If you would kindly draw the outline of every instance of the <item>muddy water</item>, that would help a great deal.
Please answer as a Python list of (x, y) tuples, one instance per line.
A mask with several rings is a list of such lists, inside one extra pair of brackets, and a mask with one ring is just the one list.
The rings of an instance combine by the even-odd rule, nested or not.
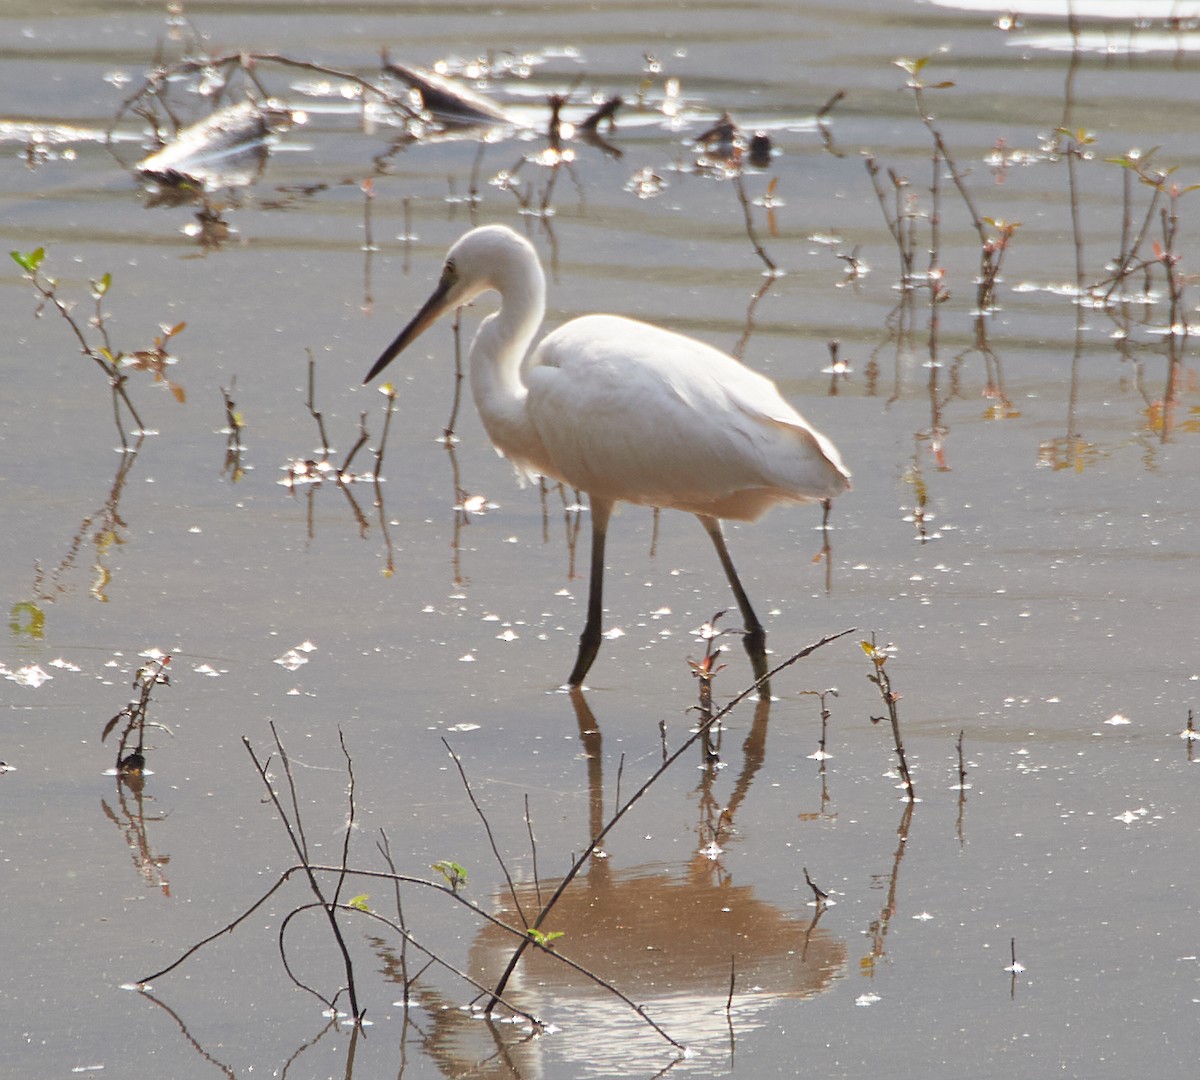
[[(512, 920), (558, 881), (607, 816), (690, 732), (700, 625), (731, 603), (706, 537), (689, 517), (626, 508), (610, 529), (604, 644), (583, 702), (561, 693), (584, 612), (588, 522), (571, 495), (519, 488), (465, 402), (451, 455), (440, 440), (454, 394), (452, 330), (441, 325), (388, 370), (399, 392), (377, 488), (368, 481), (387, 403), (361, 376), (432, 286), (446, 247), (474, 221), (525, 228), (550, 270), (549, 324), (595, 309), (646, 317), (741, 352), (841, 446), (856, 485), (835, 507), (826, 557), (816, 510), (785, 510), (729, 533), (732, 550), (780, 661), (824, 635), (856, 628), (775, 679), (773, 703), (732, 713), (713, 770), (691, 751), (624, 819), (563, 901), (557, 947), (624, 991), (691, 1053), (673, 1073), (961, 1076), (1189, 1077), (1196, 1054), (1195, 776), (1183, 730), (1198, 699), (1196, 588), (1200, 408), (1194, 343), (1172, 335), (1164, 264), (1189, 273), (1197, 237), (1193, 192), (1180, 196), (1173, 240), (1155, 211), (1139, 257), (1156, 262), (1148, 297), (1107, 310), (1075, 301), (1138, 236), (1154, 193), (1114, 160), (1139, 148), (1183, 187), (1197, 181), (1194, 27), (1083, 18), (1075, 33), (1051, 13), (1000, 30), (989, 10), (885, 0), (847, 5), (587, 6), (188, 5), (189, 26), (137, 5), (8, 5), (0, 18), (5, 249), (38, 249), (88, 337), (88, 280), (111, 274), (106, 325), (114, 347), (132, 353), (180, 322), (167, 383), (134, 371), (129, 394), (150, 434), (135, 455), (121, 450), (105, 378), (13, 266), (0, 291), (7, 345), (0, 414), (5, 542), (0, 742), (5, 925), (3, 1061), (18, 1075), (263, 1073), (369, 1075), (655, 1076), (675, 1051), (624, 1004), (572, 970), (541, 961), (518, 972), (511, 997), (557, 1026), (538, 1040), (457, 1012), (474, 994), (445, 971), (422, 976), (404, 1013), (399, 938), (380, 924), (350, 931), (370, 1035), (354, 1046), (284, 974), (275, 941), (282, 918), (309, 897), (295, 885), (142, 996), (119, 987), (164, 965), (250, 905), (294, 857), (241, 740), (269, 753), (272, 721), (289, 750), (312, 857), (339, 859), (347, 796), (339, 728), (355, 765), (354, 863), (376, 869), (382, 827), (400, 871), (427, 877), (440, 859), (468, 868), (467, 897)], [(143, 122), (126, 112), (111, 150), (102, 135), (154, 62), (197, 30), (213, 52), (247, 47), (370, 76), (380, 47), (411, 64), (491, 55), (503, 70), (484, 89), (534, 133), (399, 145), (397, 128), (360, 115), (335, 77), (261, 64), (263, 83), (309, 115), (273, 145), (256, 182), (197, 203), (157, 204), (126, 168), (146, 153)], [(149, 648), (172, 653), (171, 683), (154, 691), (145, 783), (119, 785), (102, 735)], [(459, 967), (494, 974), (504, 941), (464, 910), (418, 891), (404, 898), (413, 937)], [(550, 91), (626, 98), (609, 152), (577, 141), (569, 170), (537, 164)], [(980, 218), (1017, 224), (989, 315), (976, 315), (980, 238), (894, 58), (926, 58), (924, 103)], [(690, 141), (725, 112), (772, 137), (776, 156), (741, 178), (754, 237), (782, 275), (766, 278), (732, 179), (699, 167)], [(921, 802), (907, 813), (862, 639), (896, 646), (887, 663)], [(332, 994), (343, 973), (320, 925), (312, 915), (289, 924), (287, 951), (298, 977)], [(889, 215), (908, 212), (920, 289), (898, 290), (899, 258), (863, 161), (877, 162)], [(295, 461), (346, 458), (364, 424), (370, 436), (350, 465), (358, 483), (281, 485)], [(442, 740), (458, 752), (517, 886), (511, 895)], [(732, 638), (717, 701), (746, 687), (749, 667)], [(232, 463), (222, 387), (245, 426)], [(386, 886), (354, 882), (373, 909), (395, 912)], [(826, 763), (818, 761), (821, 698), (830, 687)], [(816, 919), (804, 870), (834, 901)], [(310, 352), (323, 433), (306, 406)], [(173, 99), (191, 120), (203, 114), (181, 83)], [(1175, 322), (1196, 323), (1195, 295), (1186, 290)], [(970, 788), (956, 789), (960, 731)]]

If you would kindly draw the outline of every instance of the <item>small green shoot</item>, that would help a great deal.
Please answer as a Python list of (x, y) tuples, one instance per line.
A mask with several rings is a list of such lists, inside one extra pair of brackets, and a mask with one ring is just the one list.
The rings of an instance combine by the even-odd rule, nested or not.
[[(1116, 165), (1140, 173), (1146, 173), (1150, 168), (1150, 164), (1155, 154), (1160, 150), (1162, 146), (1155, 146), (1146, 151), (1136, 148), (1129, 150), (1123, 155), (1107, 157), (1103, 159), (1106, 163)], [(1175, 167), (1171, 167), (1166, 173), (1174, 171)]]
[(951, 81), (944, 81), (934, 84), (927, 84), (920, 81), (919, 76), (929, 62), (928, 56), (920, 58), (898, 58), (892, 62), (907, 73), (910, 77), (909, 88), (914, 89), (947, 89), (952, 88), (956, 85)]
[(1072, 131), (1064, 126), (1055, 129), (1056, 133), (1071, 141), (1076, 148), (1089, 147), (1097, 142), (1096, 134), (1081, 127)]
[(432, 864), (432, 868), (444, 877), (452, 892), (457, 894), (462, 886), (466, 885), (468, 877), (467, 869), (452, 860), (440, 860)]
[(912, 77), (918, 76), (923, 69), (928, 63), (928, 57), (916, 58), (907, 58), (901, 57), (893, 61), (894, 65), (899, 67)]
[(36, 274), (45, 255), (45, 250), (42, 246), (29, 253), (22, 253), (14, 250), (9, 253), (14, 261), (29, 274)]
[(564, 936), (564, 932), (555, 931), (549, 932), (543, 932), (535, 928), (530, 927), (526, 931), (530, 938), (539, 946), (546, 949), (552, 949), (554, 941)]
[(370, 913), (370, 908), (368, 903), (369, 899), (369, 894), (359, 894), (346, 902), (348, 906), (366, 913)]
[(89, 283), (94, 309), (89, 319), (78, 318), (73, 312), (74, 304), (59, 294), (59, 282), (41, 269), (46, 255), (43, 246), (31, 252), (10, 251), (10, 256), (23, 271), (39, 297), (38, 314), (48, 305), (58, 312), (70, 329), (83, 356), (90, 358), (102, 371), (113, 398), (114, 417), (124, 448), (130, 445), (122, 421), (120, 405), (124, 405), (135, 426), (139, 442), (146, 430), (126, 388), (129, 370), (151, 372), (155, 382), (164, 385), (181, 405), (187, 400), (183, 388), (168, 378), (166, 372), (176, 361), (168, 352), (171, 340), (185, 328), (183, 321), (172, 326), (163, 325), (149, 348), (127, 351), (119, 349), (111, 342), (108, 326), (109, 317), (103, 305), (114, 282), (111, 273), (106, 272)]

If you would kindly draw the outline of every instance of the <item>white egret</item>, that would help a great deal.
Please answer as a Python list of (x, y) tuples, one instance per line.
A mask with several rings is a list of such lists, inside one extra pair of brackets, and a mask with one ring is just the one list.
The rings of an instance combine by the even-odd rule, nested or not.
[(545, 276), (533, 245), (505, 226), (471, 229), (450, 248), (436, 291), (373, 366), (364, 382), (369, 382), (436, 319), (492, 289), (500, 294), (500, 309), (482, 319), (469, 353), (470, 385), (482, 422), (495, 448), (525, 477), (545, 476), (589, 493), (593, 535), (587, 620), (568, 685), (580, 686), (600, 649), (605, 538), (611, 512), (617, 501), (693, 512), (710, 535), (744, 620), (744, 642), (758, 679), (766, 672), (765, 634), (736, 573), (721, 530), (720, 519), (756, 520), (775, 504), (828, 500), (850, 488), (849, 473), (833, 443), (811, 427), (783, 398), (772, 381), (711, 346), (683, 335), (614, 314), (577, 317), (547, 335), (530, 355), (525, 355), (545, 315)]

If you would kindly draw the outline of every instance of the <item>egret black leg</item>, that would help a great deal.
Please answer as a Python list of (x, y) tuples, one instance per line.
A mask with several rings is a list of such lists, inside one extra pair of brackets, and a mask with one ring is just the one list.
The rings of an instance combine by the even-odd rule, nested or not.
[(606, 531), (613, 506), (611, 501), (589, 497), (592, 520), (592, 546), (587, 620), (580, 638), (579, 650), (575, 664), (568, 680), (568, 686), (579, 687), (597, 656), (601, 639), (602, 601)]
[[(729, 583), (733, 591), (742, 616), (744, 626), (743, 643), (750, 660), (756, 681), (762, 678), (769, 671), (765, 647), (765, 631), (754, 611), (738, 576), (727, 547), (719, 520), (705, 515), (697, 515), (712, 540)], [(760, 697), (765, 698), (769, 696), (769, 686), (764, 681), (759, 688)]]

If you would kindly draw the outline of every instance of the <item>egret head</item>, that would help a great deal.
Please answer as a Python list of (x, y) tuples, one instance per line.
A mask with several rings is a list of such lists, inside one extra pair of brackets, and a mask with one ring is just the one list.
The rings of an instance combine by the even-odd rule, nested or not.
[(483, 293), (494, 289), (503, 293), (515, 270), (532, 265), (541, 273), (532, 245), (506, 226), (493, 225), (476, 228), (459, 239), (449, 250), (437, 287), (419, 311), (374, 364), (364, 381), (368, 383), (416, 338), (443, 315), (467, 304)]

